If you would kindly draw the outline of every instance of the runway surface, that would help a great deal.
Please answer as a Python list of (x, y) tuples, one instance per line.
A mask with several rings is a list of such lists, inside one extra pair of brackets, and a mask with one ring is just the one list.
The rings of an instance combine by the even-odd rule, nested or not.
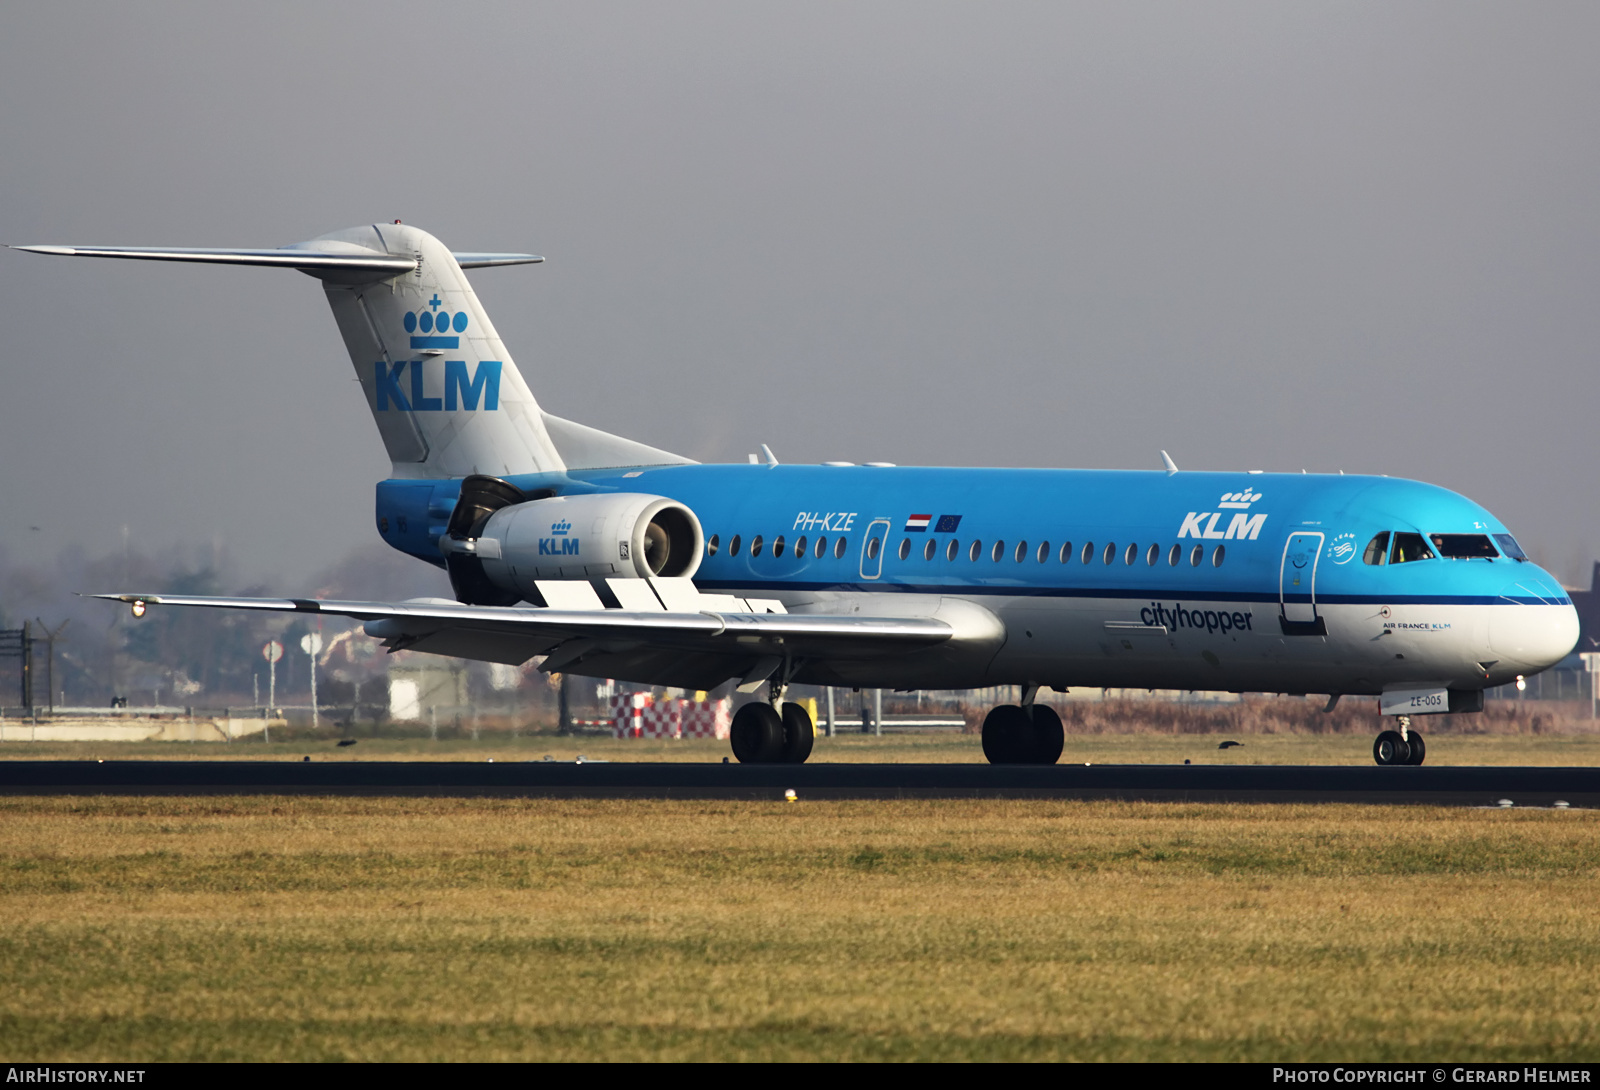
[(800, 798), (1038, 798), (1219, 802), (1338, 802), (1494, 806), (1509, 798), (1514, 806), (1600, 807), (1600, 767), (1436, 767), (1099, 765), (995, 766), (980, 764), (855, 764), (763, 765), (668, 763), (260, 761), (182, 762), (0, 761), (0, 794), (293, 794), (611, 798), (782, 799), (790, 789)]

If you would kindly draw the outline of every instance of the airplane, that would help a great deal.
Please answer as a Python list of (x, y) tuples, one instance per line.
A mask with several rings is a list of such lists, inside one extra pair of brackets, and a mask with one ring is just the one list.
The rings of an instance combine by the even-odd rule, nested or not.
[(544, 655), (540, 668), (704, 691), (728, 682), (765, 697), (741, 706), (730, 725), (731, 750), (740, 763), (801, 763), (810, 755), (815, 727), (803, 706), (783, 699), (791, 683), (914, 691), (1019, 686), (1020, 702), (991, 708), (982, 725), (982, 752), (994, 764), (1055, 764), (1065, 747), (1061, 719), (1037, 694), (1079, 687), (1289, 693), (1379, 697), (1379, 715), (1397, 720), (1373, 741), (1378, 765), (1421, 765), (1427, 748), (1412, 716), (1482, 711), (1485, 690), (1547, 669), (1571, 652), (1579, 621), (1562, 584), (1530, 560), (1501, 521), (1467, 498), (1431, 484), (1377, 476), (1183, 471), (1162, 451), (1163, 469), (1147, 471), (901, 467), (878, 463), (781, 464), (766, 447), (747, 464), (703, 464), (542, 411), (475, 295), (464, 271), (543, 261), (533, 254), (454, 253), (429, 233), (399, 221), (356, 227), (273, 250), (19, 246), (43, 254), (292, 268), (320, 280), (393, 467), (376, 487), (375, 528), (386, 544), (447, 571), (455, 598), (376, 602), (106, 593), (141, 616), (150, 604), (291, 612), (355, 619), (388, 648), (516, 665)]

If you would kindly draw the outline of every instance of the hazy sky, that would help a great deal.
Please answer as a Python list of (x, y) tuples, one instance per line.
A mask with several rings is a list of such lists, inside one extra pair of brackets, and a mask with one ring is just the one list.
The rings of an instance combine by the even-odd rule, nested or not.
[[(1600, 288), (1600, 7), (1591, 3), (1051, 4), (794, 4), (11, 4), (0, 46), (0, 243), (281, 245), (352, 225), (403, 217), (460, 250), (533, 250), (547, 264), (471, 274), (490, 314), (545, 409), (704, 460), (737, 460), (766, 441), (783, 460), (1157, 468), (1163, 447), (1185, 468), (1377, 472), (1435, 481), (1484, 502), (1566, 578), (1600, 542), (1593, 432)], [(0, 250), (5, 392), (0, 399), (0, 542), (15, 550), (111, 549), (127, 531), (142, 548), (226, 546), (285, 593), (373, 533), (372, 486), (389, 468), (318, 284), (294, 272), (59, 259)]]

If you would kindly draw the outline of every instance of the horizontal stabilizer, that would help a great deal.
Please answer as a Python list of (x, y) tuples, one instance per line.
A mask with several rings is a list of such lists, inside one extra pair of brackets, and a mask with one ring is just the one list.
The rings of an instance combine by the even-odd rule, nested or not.
[(452, 255), (463, 269), (483, 268), (536, 263), (542, 263), (544, 258), (538, 255), (511, 253), (490, 253), (456, 252)]
[(269, 266), (309, 270), (344, 270), (382, 273), (391, 276), (414, 271), (418, 265), (415, 257), (365, 253), (342, 253), (289, 248), (263, 249), (218, 249), (139, 247), (82, 247), (43, 245), (19, 245), (10, 248), (51, 255)]
[[(306, 270), (343, 270), (396, 275), (415, 271), (418, 262), (414, 256), (322, 251), (290, 247), (267, 249), (167, 248), (157, 247), (82, 247), (47, 245), (16, 245), (13, 249), (52, 255), (285, 267)], [(463, 270), (543, 262), (543, 256), (515, 253), (453, 253)]]

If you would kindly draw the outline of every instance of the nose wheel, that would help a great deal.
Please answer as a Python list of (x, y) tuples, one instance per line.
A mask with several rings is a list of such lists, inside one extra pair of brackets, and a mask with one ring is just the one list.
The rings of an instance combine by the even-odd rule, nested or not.
[(1426, 749), (1425, 743), (1420, 732), (1410, 728), (1409, 716), (1401, 716), (1396, 718), (1400, 730), (1386, 730), (1380, 733), (1374, 741), (1373, 752), (1375, 762), (1381, 766), (1415, 765), (1420, 766), (1424, 761)]

